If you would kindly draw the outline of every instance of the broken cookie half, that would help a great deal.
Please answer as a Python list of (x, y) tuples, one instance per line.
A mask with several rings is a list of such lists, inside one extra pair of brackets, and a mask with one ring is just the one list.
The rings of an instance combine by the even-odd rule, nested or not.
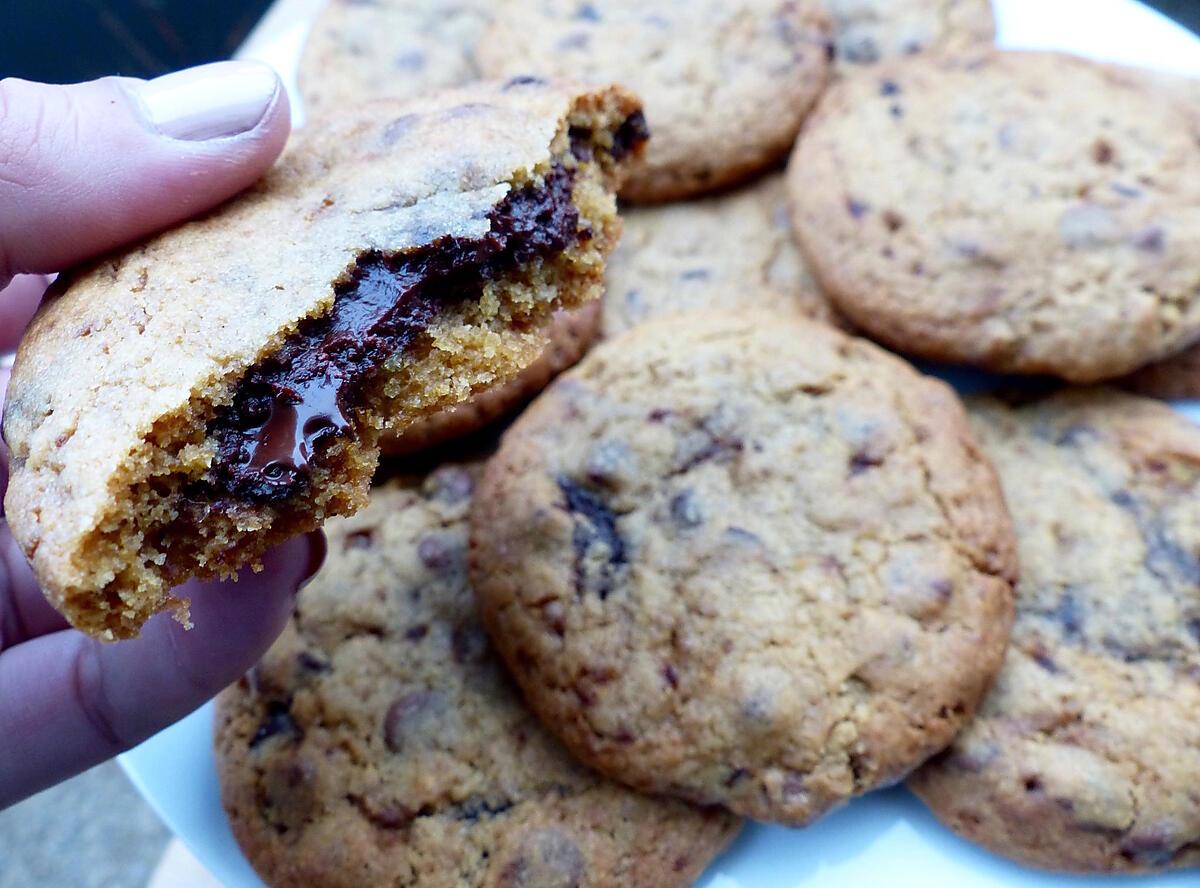
[(546, 343), (543, 328), (552, 313), (599, 297), (605, 259), (620, 234), (613, 191), (644, 142), (639, 103), (619, 88), (589, 89), (525, 79), (431, 96), (417, 102), (366, 104), (297, 140), (276, 168), (255, 187), (208, 216), (61, 278), (25, 338), (8, 389), (3, 428), (13, 457), (6, 516), (50, 601), (78, 628), (103, 639), (130, 637), (154, 612), (171, 607), (186, 620), (186, 604), (169, 591), (188, 577), (228, 576), (280, 540), (362, 507), (378, 457), (378, 438), (513, 377), (538, 356)]

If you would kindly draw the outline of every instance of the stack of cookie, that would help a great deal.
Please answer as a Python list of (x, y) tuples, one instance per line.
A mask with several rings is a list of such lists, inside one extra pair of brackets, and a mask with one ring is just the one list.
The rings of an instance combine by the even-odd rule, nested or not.
[[(687, 885), (735, 832), (735, 815), (801, 827), (855, 796), (905, 780), (949, 827), (996, 852), (1039, 867), (1095, 873), (1200, 865), (1200, 431), (1161, 403), (1090, 384), (1106, 380), (1161, 397), (1200, 394), (1191, 344), (1200, 338), (1200, 130), (1189, 84), (1060, 55), (995, 51), (990, 7), (982, 0), (669, 2), (333, 2), (317, 22), (301, 75), (310, 111), (319, 117), (368, 94), (419, 93), (479, 78), (617, 80), (643, 97), (651, 146), (622, 189), (624, 238), (608, 265), (603, 304), (556, 317), (542, 359), (516, 381), (389, 438), (398, 477), (377, 486), (364, 513), (329, 525), (330, 562), (301, 599), (284, 640), (220, 702), (216, 739), (226, 806), (243, 849), (271, 884)], [(982, 383), (1011, 394), (968, 401), (887, 351), (1024, 377)]]
[[(23, 349), (4, 424), (15, 457), (8, 515), (54, 602), (79, 626), (109, 639), (133, 634), (183, 577), (230, 572), (282, 537), (328, 522), (329, 556), (273, 650), (219, 701), (216, 740), (224, 803), (246, 856), (271, 885), (682, 886), (697, 878), (748, 818), (802, 827), (854, 797), (904, 780), (951, 829), (1003, 855), (1055, 871), (1149, 871), (1200, 864), (1200, 431), (1152, 396), (1200, 395), (1200, 100), (1192, 84), (1056, 54), (997, 51), (988, 0), (333, 0), (315, 25), (301, 84), (315, 130), (262, 185), (208, 219), (69, 277)], [(905, 359), (971, 366), (973, 384), (1007, 394), (968, 400)], [(146, 351), (162, 341), (187, 343), (177, 368)], [(199, 285), (220, 291), (199, 321), (186, 295)], [(267, 256), (255, 238), (269, 226), (287, 248)], [(68, 383), (96, 365), (96, 386), (82, 394)]]

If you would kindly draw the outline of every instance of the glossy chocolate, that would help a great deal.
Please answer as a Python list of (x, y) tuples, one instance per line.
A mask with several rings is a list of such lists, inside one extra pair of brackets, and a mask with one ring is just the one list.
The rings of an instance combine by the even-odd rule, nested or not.
[(280, 502), (306, 488), (312, 465), (335, 439), (356, 436), (354, 412), (377, 370), (388, 358), (407, 347), (433, 320), (442, 306), (479, 297), (484, 283), (534, 259), (555, 256), (591, 232), (579, 229), (579, 214), (572, 201), (572, 171), (558, 165), (540, 182), (512, 192), (489, 213), (490, 232), (479, 239), (444, 237), (428, 245), (397, 255), (371, 253), (361, 256), (347, 282), (337, 287), (333, 309), (324, 317), (305, 321), (273, 356), (250, 370), (239, 383), (232, 405), (221, 412), (209, 426), (208, 436), (217, 443), (217, 457), (209, 474), (192, 496), (228, 497), (255, 502)]

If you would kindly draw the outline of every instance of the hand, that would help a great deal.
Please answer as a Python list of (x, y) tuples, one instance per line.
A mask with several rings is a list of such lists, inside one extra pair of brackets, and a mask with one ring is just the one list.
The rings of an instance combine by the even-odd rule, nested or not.
[[(0, 356), (13, 351), (53, 272), (202, 212), (245, 188), (264, 173), (282, 149), (289, 133), (289, 109), (285, 91), (269, 67), (227, 61), (147, 81), (113, 77), (65, 88), (5, 79), (0, 88)], [(190, 600), (194, 629), (188, 631), (164, 613), (150, 622), (136, 640), (106, 646), (71, 629), (43, 598), (0, 510), (0, 808), (128, 749), (198, 707), (252, 665), (282, 629), (290, 612), (293, 593), (318, 568), (324, 545), (319, 536), (291, 540), (268, 555), (263, 573), (246, 572), (239, 583), (189, 583), (179, 593)], [(0, 496), (7, 485), (7, 453), (0, 444)], [(8, 361), (0, 358), (0, 406), (8, 379)]]

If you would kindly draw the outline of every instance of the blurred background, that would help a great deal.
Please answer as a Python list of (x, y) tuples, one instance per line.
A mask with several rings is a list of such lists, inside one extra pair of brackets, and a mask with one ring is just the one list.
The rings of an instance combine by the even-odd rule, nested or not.
[[(50, 82), (73, 82), (115, 73), (142, 78), (230, 56), (271, 4), (271, 0), (0, 0), (0, 77), (13, 76)], [(28, 888), (32, 886), (71, 886), (75, 888), (102, 888), (146, 885), (168, 844), (169, 834), (112, 762), (0, 813), (0, 888)], [(1200, 33), (1200, 0), (1154, 0), (1150, 4)], [(172, 867), (163, 867), (153, 888), (184, 888)]]

